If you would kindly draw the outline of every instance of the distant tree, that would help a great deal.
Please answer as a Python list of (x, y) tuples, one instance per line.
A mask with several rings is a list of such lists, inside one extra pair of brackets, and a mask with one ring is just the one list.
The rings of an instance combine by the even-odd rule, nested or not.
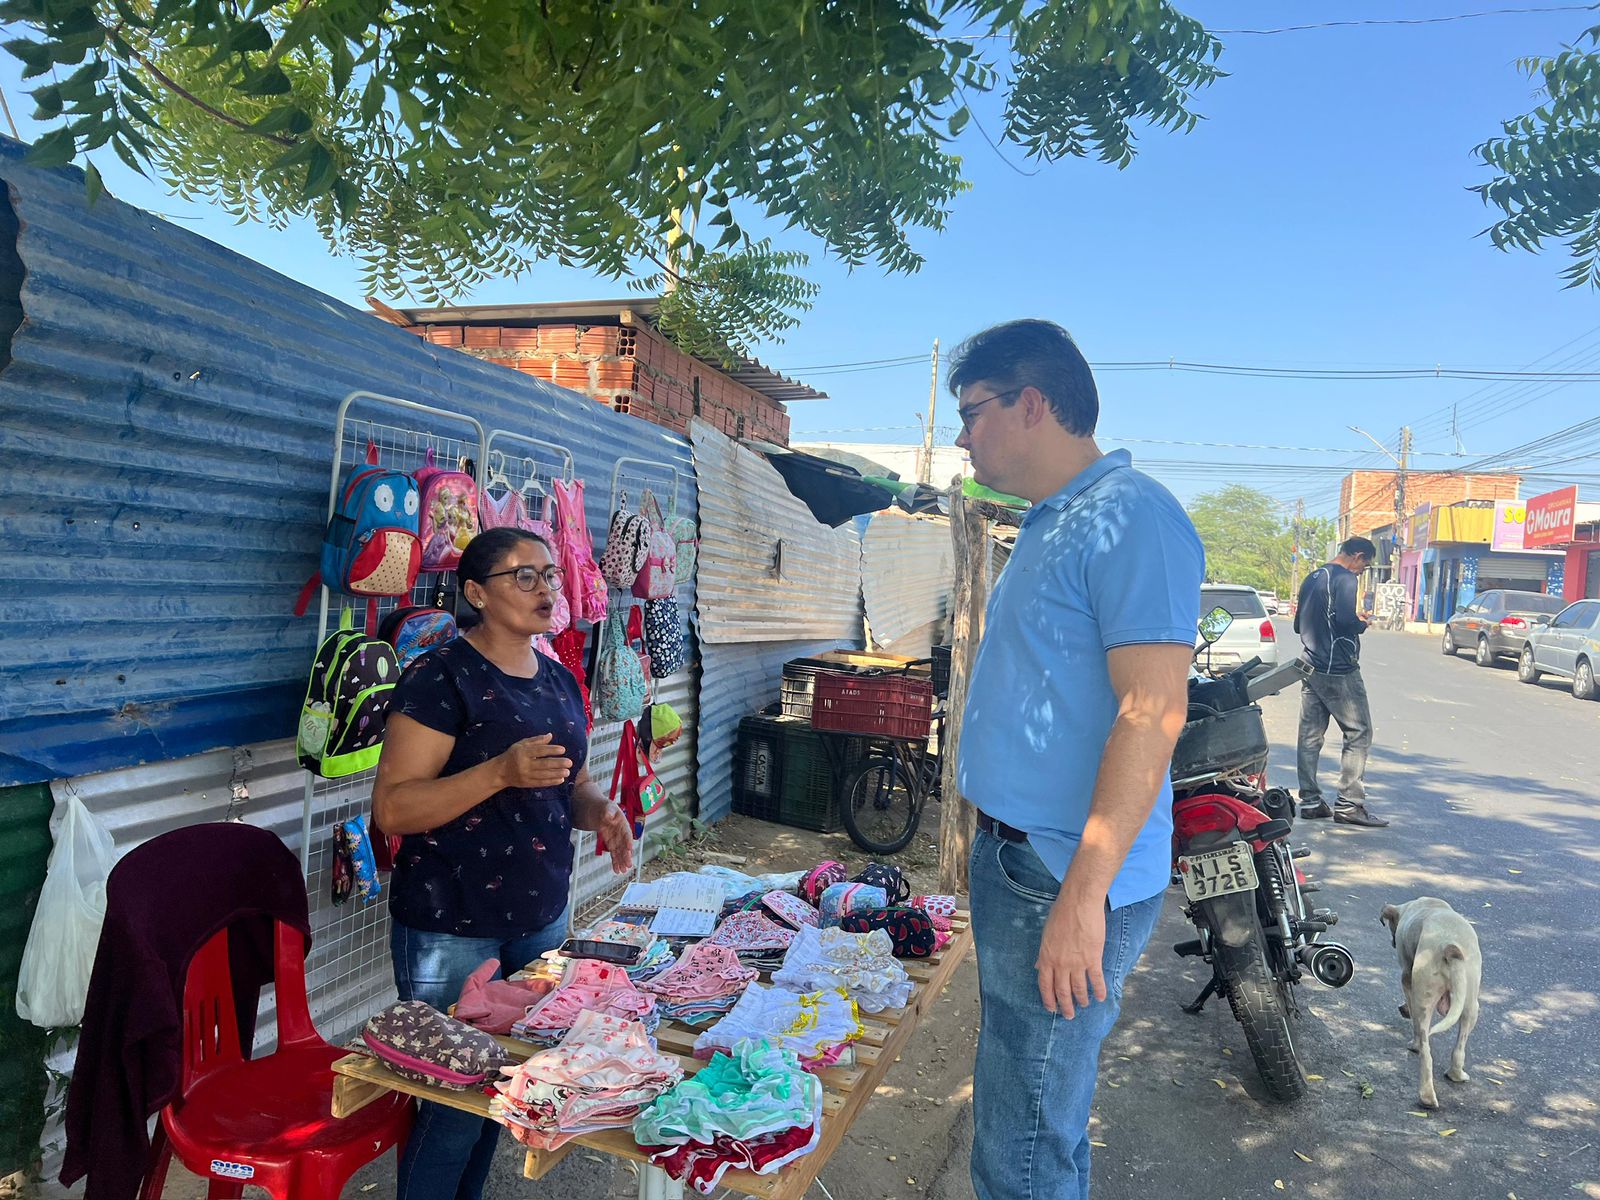
[(1278, 503), (1265, 493), (1244, 485), (1234, 484), (1199, 496), (1189, 505), (1189, 514), (1206, 550), (1208, 581), (1241, 584), (1264, 590), (1286, 591), (1288, 576), (1287, 547), (1284, 542), (1286, 532)]
[(1489, 139), (1473, 151), (1497, 176), (1474, 189), (1488, 205), (1504, 214), (1487, 231), (1496, 248), (1538, 251), (1547, 240), (1566, 242), (1574, 262), (1562, 272), (1568, 287), (1600, 286), (1600, 26), (1594, 26), (1554, 57), (1532, 57), (1519, 60), (1518, 67), (1535, 83), (1535, 107), (1523, 115), (1503, 122), (1501, 136)]
[[(52, 164), (109, 151), (188, 197), (205, 196), (242, 219), (309, 218), (332, 248), (360, 259), (373, 292), (439, 300), (552, 260), (667, 293), (662, 325), (695, 353), (773, 336), (794, 323), (817, 289), (800, 275), (805, 256), (748, 237), (739, 223), (749, 213), (796, 228), (846, 264), (913, 273), (923, 262), (909, 234), (943, 228), (956, 198), (969, 187), (953, 146), (981, 93), (1002, 92), (1005, 109), (993, 137), (1040, 161), (1089, 156), (1122, 168), (1132, 162), (1139, 127), (1192, 130), (1194, 93), (1220, 77), (1218, 40), (1166, 0), (943, 0), (864, 5), (817, 0), (612, 0), (588, 3), (502, 0), (2, 0), (0, 13), (21, 35), (5, 43), (35, 86), (36, 118), (53, 126), (36, 144), (34, 162)], [(101, 185), (91, 157), (86, 164), (91, 196)]]

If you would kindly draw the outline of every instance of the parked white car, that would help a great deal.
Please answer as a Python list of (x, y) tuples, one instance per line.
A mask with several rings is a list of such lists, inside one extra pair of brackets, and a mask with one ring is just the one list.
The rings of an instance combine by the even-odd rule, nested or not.
[(1282, 603), (1275, 592), (1257, 590), (1266, 611), (1270, 615), (1278, 615), (1282, 610)]
[(1572, 696), (1582, 700), (1600, 699), (1595, 678), (1600, 671), (1600, 599), (1578, 600), (1564, 608), (1545, 624), (1536, 625), (1521, 649), (1518, 659), (1518, 678), (1526, 683), (1537, 683), (1542, 675), (1549, 674), (1571, 681)]
[(1200, 652), (1197, 663), (1203, 670), (1216, 671), (1229, 669), (1254, 657), (1260, 657), (1259, 672), (1278, 666), (1279, 658), (1276, 630), (1259, 593), (1248, 585), (1206, 584), (1202, 586), (1200, 610), (1202, 617), (1219, 605), (1233, 616), (1233, 622), (1209, 650)]

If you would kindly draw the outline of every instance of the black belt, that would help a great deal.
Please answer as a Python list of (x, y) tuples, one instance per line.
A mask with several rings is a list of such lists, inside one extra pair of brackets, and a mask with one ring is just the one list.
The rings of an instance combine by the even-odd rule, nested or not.
[(977, 825), (979, 829), (1007, 841), (1017, 843), (1026, 842), (1029, 835), (1025, 832), (996, 819), (979, 810), (977, 814)]

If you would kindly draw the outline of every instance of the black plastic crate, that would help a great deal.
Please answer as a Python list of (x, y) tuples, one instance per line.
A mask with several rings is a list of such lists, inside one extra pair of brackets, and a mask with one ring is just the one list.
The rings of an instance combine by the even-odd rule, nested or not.
[(952, 645), (936, 645), (931, 648), (932, 667), (931, 676), (935, 696), (941, 699), (947, 698), (950, 682)]
[[(806, 719), (789, 716), (750, 716), (742, 720), (735, 755), (733, 810), (739, 814), (821, 832), (836, 832), (842, 827), (837, 786), (826, 744)], [(865, 752), (860, 740), (839, 737), (836, 748), (844, 772), (859, 763)]]
[(733, 812), (769, 821), (779, 821), (780, 815), (784, 760), (784, 730), (775, 717), (749, 716), (741, 721), (734, 754)]

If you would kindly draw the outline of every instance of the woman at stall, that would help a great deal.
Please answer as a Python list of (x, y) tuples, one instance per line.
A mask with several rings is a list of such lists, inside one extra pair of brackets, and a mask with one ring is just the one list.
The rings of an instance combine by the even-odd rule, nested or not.
[[(575, 828), (600, 831), (619, 873), (632, 868), (633, 842), (627, 820), (588, 776), (586, 723), (578, 683), (565, 666), (534, 651), (531, 639), (547, 631), (563, 576), (542, 538), (516, 528), (496, 528), (475, 536), (462, 554), (457, 572), (466, 609), (464, 635), (429, 652), (409, 667), (394, 690), (373, 798), (377, 825), (401, 839), (390, 890), (391, 946), (398, 995), (444, 1009), (455, 1002), (469, 973), (492, 956), (511, 972), (562, 944)], [(398, 1200), (478, 1200), (490, 1170), (500, 1126), (460, 1110), (424, 1102), (398, 1166)]]

